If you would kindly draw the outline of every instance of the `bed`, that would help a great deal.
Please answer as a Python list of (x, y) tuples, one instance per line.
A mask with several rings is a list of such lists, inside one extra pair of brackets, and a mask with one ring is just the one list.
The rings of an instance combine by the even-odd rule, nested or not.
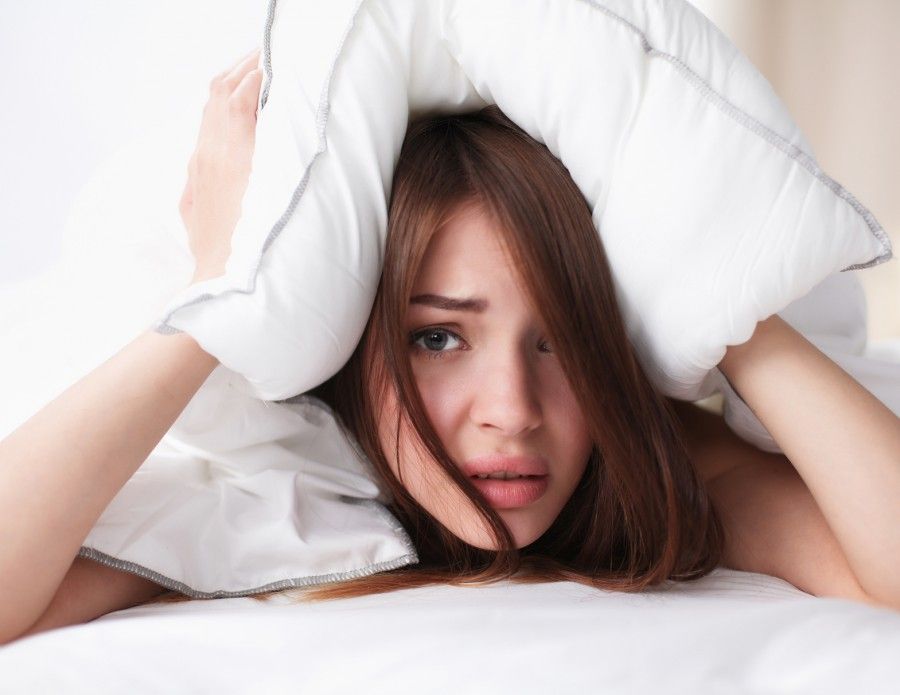
[(265, 603), (243, 598), (139, 606), (109, 614), (90, 623), (35, 635), (0, 649), (0, 690), (12, 693), (210, 693), (233, 692), (274, 693), (587, 693), (783, 693), (798, 694), (897, 693), (900, 686), (900, 613), (847, 600), (812, 597), (778, 578), (720, 568), (696, 582), (672, 582), (638, 595), (606, 592), (571, 582), (529, 585), (506, 582), (480, 587), (435, 586), (317, 604), (292, 604), (287, 594)]
[[(900, 613), (847, 600), (814, 597), (775, 577), (720, 568), (698, 581), (668, 584), (639, 594), (604, 592), (571, 582), (529, 585), (507, 582), (481, 587), (438, 586), (316, 604), (295, 604), (287, 593), (263, 603), (247, 597), (143, 605), (109, 614), (90, 623), (42, 633), (0, 648), (0, 693), (210, 693), (233, 692), (548, 693), (900, 693)], [(175, 133), (180, 139), (161, 149), (150, 136), (117, 151), (81, 193), (62, 238), (65, 267), (52, 283), (35, 275), (0, 288), (0, 313), (6, 325), (30, 329), (33, 343), (1, 331), (7, 349), (17, 349), (30, 360), (0, 368), (4, 391), (16, 394), (16, 407), (0, 408), (0, 437), (135, 334), (191, 275), (188, 255), (165, 259), (146, 253), (155, 232), (177, 229), (177, 202), (194, 133), (159, 129), (158, 138)], [(866, 346), (866, 356), (884, 361), (871, 383), (900, 384), (900, 340)], [(143, 187), (120, 185), (123, 195), (111, 198), (106, 183), (139, 162), (153, 174)], [(102, 247), (121, 258), (142, 256), (143, 264), (99, 265), (95, 251)], [(61, 303), (56, 291), (65, 278), (80, 285)], [(115, 248), (111, 236), (127, 225), (131, 233), (127, 243)], [(832, 344), (851, 363), (862, 348)], [(35, 255), (47, 255), (46, 237), (34, 233)], [(87, 258), (93, 258), (94, 274), (82, 273)], [(131, 212), (138, 206), (147, 213), (137, 221)], [(70, 310), (91, 307), (90, 315)], [(123, 288), (111, 298), (108, 287)]]

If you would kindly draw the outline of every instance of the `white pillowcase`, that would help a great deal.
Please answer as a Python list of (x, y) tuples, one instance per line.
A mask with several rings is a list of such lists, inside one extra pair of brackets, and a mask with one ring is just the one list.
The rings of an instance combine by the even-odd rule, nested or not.
[(327, 3), (271, 0), (261, 59), (266, 73), (261, 95), (253, 169), (225, 275), (186, 289), (166, 306), (155, 329), (162, 333), (184, 331), (246, 381), (246, 391), (264, 399), (281, 399), (309, 390), (335, 373), (348, 360), (364, 329), (380, 275), (392, 174), (409, 119), (425, 111), (464, 112), (494, 103), (561, 160), (588, 201), (610, 261), (629, 335), (652, 382), (666, 395), (695, 401), (719, 388), (714, 370), (729, 345), (747, 341), (758, 322), (804, 295), (833, 272), (873, 266), (892, 257), (889, 239), (868, 210), (817, 166), (811, 148), (768, 82), (710, 21), (683, 0), (446, 0), (442, 2), (331, 0)]
[(289, 404), (266, 403), (231, 389), (232, 372), (218, 367), (148, 458), (113, 499), (82, 544), (79, 555), (150, 579), (195, 598), (237, 596), (349, 579), (410, 564), (419, 560), (410, 537), (382, 503), (389, 500), (381, 491), (375, 471), (340, 431), (328, 406), (310, 396)]

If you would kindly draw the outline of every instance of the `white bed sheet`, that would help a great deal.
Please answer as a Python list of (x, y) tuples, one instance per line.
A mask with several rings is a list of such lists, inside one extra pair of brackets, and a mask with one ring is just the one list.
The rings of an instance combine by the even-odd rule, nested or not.
[(900, 692), (900, 613), (847, 600), (814, 597), (775, 577), (720, 568), (697, 582), (667, 584), (637, 595), (601, 591), (570, 582), (521, 586), (510, 582), (471, 588), (438, 586), (317, 604), (291, 605), (283, 594), (267, 605), (245, 598), (141, 606), (109, 614), (93, 622), (35, 635), (0, 649), (0, 691), (12, 693), (534, 693), (687, 693), (884, 694)]

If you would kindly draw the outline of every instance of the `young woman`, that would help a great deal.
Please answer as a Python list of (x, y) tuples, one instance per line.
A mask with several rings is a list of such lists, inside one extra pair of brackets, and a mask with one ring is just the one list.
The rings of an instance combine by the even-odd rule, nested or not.
[[(586, 202), (561, 163), (493, 106), (473, 114), (423, 118), (411, 124), (394, 174), (384, 270), (366, 332), (347, 366), (312, 392), (333, 406), (348, 434), (356, 438), (395, 499), (390, 508), (411, 534), (421, 560), (416, 565), (306, 592), (310, 598), (342, 597), (438, 582), (572, 580), (621, 591), (637, 591), (668, 579), (695, 580), (719, 565), (780, 576), (807, 592), (900, 608), (900, 423), (895, 415), (776, 315), (760, 323), (749, 342), (729, 347), (719, 367), (787, 454), (765, 454), (734, 435), (717, 414), (658, 395), (645, 376), (625, 333), (607, 261)], [(217, 364), (188, 334), (160, 335), (148, 330), (29, 419), (0, 445), (0, 638), (3, 642), (159, 598), (165, 589), (140, 577), (74, 557), (102, 511), (150, 453)], [(260, 80), (256, 52), (213, 80), (181, 207), (196, 262), (195, 281), (222, 274), (249, 173)], [(482, 478), (487, 473), (526, 476), (512, 481)]]

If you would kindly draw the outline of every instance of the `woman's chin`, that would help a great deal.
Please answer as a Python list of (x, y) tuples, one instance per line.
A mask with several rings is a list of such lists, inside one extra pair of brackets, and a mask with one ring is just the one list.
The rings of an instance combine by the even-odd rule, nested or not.
[[(453, 532), (460, 538), (470, 545), (483, 550), (498, 552), (499, 546), (489, 528), (475, 530), (469, 529)], [(515, 524), (511, 527), (507, 521), (507, 528), (511, 533), (515, 547), (520, 549), (531, 544), (541, 536), (543, 531), (539, 532), (533, 529), (524, 529)]]

